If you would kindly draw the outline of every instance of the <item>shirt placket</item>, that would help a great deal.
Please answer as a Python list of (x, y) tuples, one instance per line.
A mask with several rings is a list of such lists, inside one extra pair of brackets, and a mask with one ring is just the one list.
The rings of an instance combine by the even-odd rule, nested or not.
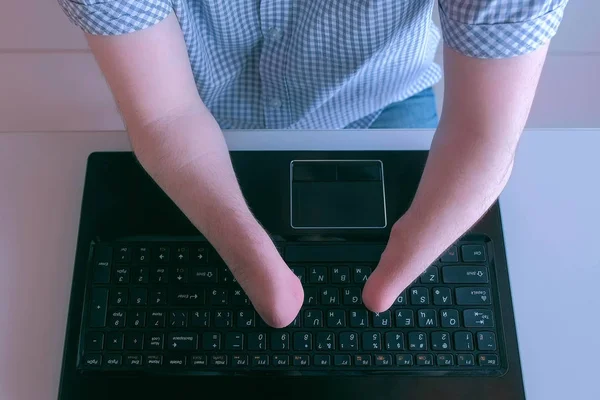
[(286, 86), (287, 50), (291, 36), (290, 16), (292, 4), (292, 0), (263, 0), (260, 4), (260, 19), (261, 31), (264, 39), (260, 57), (259, 69), (261, 84), (261, 96), (263, 108), (265, 127), (269, 129), (282, 128), (289, 126), (291, 122), (290, 104)]

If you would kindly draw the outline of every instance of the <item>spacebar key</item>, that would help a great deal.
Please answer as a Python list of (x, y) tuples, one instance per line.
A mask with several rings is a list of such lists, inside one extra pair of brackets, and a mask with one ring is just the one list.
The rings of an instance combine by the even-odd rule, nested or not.
[(285, 252), (285, 260), (288, 262), (345, 262), (349, 261), (360, 262), (378, 262), (385, 248), (385, 245), (373, 244), (349, 244), (313, 245), (287, 245)]

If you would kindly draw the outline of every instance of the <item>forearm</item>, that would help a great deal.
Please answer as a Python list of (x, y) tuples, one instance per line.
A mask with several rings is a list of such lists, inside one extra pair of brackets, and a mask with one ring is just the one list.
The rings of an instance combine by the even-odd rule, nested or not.
[(446, 48), (444, 57), (446, 80), (444, 109), (440, 124), (433, 141), (427, 164), (414, 200), (408, 212), (399, 222), (396, 231), (411, 232), (417, 250), (411, 253), (416, 259), (407, 261), (407, 266), (417, 268), (432, 261), (476, 222), (496, 200), (504, 188), (511, 173), (517, 145), (531, 106), (546, 52), (545, 47), (530, 54), (512, 59), (496, 60), (470, 59)]
[(446, 83), (443, 112), (417, 192), (409, 209), (393, 226), (389, 242), (378, 267), (365, 286), (363, 299), (369, 308), (375, 311), (385, 310), (392, 304), (400, 289), (408, 286), (449, 246), (475, 224), (499, 196), (509, 179), (518, 142), (529, 112), (546, 52), (546, 46), (528, 55), (502, 60), (485, 60), (466, 57), (446, 48), (444, 52), (445, 79)]
[(225, 141), (218, 125), (206, 108), (200, 104), (187, 110), (144, 126), (128, 126), (133, 148), (141, 164), (166, 193), (216, 248), (231, 268), (243, 274), (242, 264), (259, 265), (269, 263), (263, 258), (276, 253), (256, 251), (273, 245), (270, 239), (252, 215), (243, 197), (234, 173)]

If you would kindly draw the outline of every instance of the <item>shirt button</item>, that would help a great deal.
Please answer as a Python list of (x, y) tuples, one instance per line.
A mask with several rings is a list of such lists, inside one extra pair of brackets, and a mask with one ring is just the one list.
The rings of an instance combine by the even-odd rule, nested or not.
[(280, 99), (278, 98), (273, 98), (269, 100), (268, 105), (272, 108), (280, 108), (282, 105), (282, 103)]
[(270, 28), (269, 27), (268, 34), (269, 36), (272, 40), (277, 41), (281, 39), (283, 35), (283, 33), (281, 30), (281, 29), (274, 27)]

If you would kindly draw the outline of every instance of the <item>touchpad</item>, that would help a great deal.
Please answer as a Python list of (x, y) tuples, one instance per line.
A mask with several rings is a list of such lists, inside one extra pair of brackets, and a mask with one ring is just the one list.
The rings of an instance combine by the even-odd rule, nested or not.
[(296, 160), (291, 163), (291, 227), (298, 229), (313, 229), (317, 228), (328, 229), (346, 229), (385, 228), (387, 224), (386, 215), (383, 167), (381, 161), (313, 160)]

